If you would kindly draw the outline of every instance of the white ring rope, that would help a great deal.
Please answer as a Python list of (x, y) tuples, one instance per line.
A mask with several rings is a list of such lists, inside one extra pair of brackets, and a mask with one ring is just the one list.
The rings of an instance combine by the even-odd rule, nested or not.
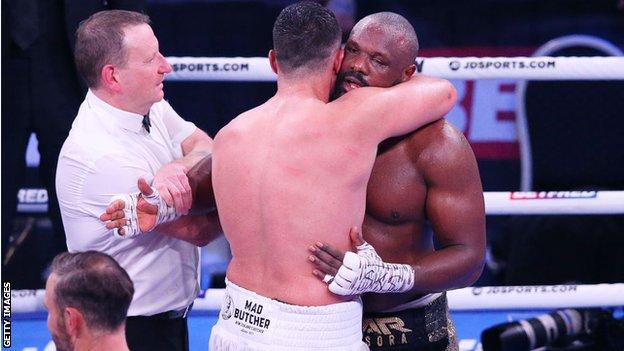
[[(615, 284), (575, 285), (509, 286), (471, 287), (448, 291), (449, 308), (453, 311), (488, 310), (523, 310), (596, 307), (619, 307), (624, 306), (624, 282)], [(12, 313), (22, 313), (45, 312), (43, 301), (45, 290), (13, 290), (12, 295)], [(208, 289), (204, 295), (195, 300), (193, 310), (218, 312), (225, 293), (225, 289)]]
[(485, 192), (484, 195), (486, 214), (491, 215), (528, 215), (551, 214), (624, 214), (624, 191), (542, 191), (540, 192)]
[[(449, 79), (498, 79), (505, 78), (539, 80), (617, 80), (624, 79), (624, 57), (459, 57), (437, 57), (435, 58), (417, 58), (416, 63), (419, 72), (428, 75)], [(173, 72), (166, 76), (166, 80), (173, 81), (276, 81), (276, 75), (272, 72), (267, 58), (259, 57), (167, 57), (173, 68)]]
[[(624, 214), (624, 191), (548, 191), (546, 192), (484, 192), (485, 206), (485, 212), (489, 215), (513, 215), (524, 214), (528, 215), (549, 214)], [(47, 203), (29, 204), (28, 207), (18, 204), (18, 211), (25, 213), (47, 213)], [(42, 191), (46, 189), (36, 189)]]
[(515, 310), (542, 309), (598, 307), (619, 307), (624, 306), (624, 283), (615, 284), (577, 285), (572, 284), (564, 285), (518, 286), (472, 287), (448, 291), (449, 309), (456, 311), (481, 310)]

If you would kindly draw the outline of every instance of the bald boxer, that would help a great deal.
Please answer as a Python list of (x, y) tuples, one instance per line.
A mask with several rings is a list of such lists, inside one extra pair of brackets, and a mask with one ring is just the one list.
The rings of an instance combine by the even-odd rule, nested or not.
[[(392, 294), (363, 294), (365, 313), (363, 323), (364, 340), (372, 350), (458, 350), (454, 330), (448, 315), (448, 308), (444, 291), (471, 285), (479, 276), (483, 267), (485, 247), (485, 217), (481, 183), (474, 155), (463, 134), (442, 118), (413, 132), (385, 140), (379, 147), (366, 194), (366, 211), (362, 228), (364, 238), (372, 247), (365, 243), (360, 236), (352, 235), (354, 244), (358, 247), (356, 261), (388, 262), (409, 264), (414, 272), (414, 283), (412, 288), (402, 293)], [(337, 98), (359, 86), (387, 87), (418, 77), (414, 75), (418, 43), (415, 31), (406, 19), (397, 14), (386, 12), (366, 16), (353, 28), (345, 47), (345, 55), (334, 93)], [(359, 280), (346, 276), (358, 270), (342, 251), (330, 243), (311, 246), (315, 276), (327, 280), (336, 275), (329, 288), (340, 294), (350, 294), (349, 286), (358, 284)], [(424, 228), (427, 220), (433, 230), (433, 234)]]
[[(332, 13), (312, 1), (288, 6), (278, 16), (273, 29), (274, 49), (269, 52), (270, 67), (277, 73), (277, 93), (265, 103), (236, 117), (217, 134), (214, 141), (212, 179), (220, 220), (232, 251), (232, 259), (227, 271), (225, 303), (211, 335), (210, 350), (269, 350), (320, 349), (361, 350), (366, 348), (361, 339), (361, 307), (359, 298), (333, 294), (309, 272), (304, 247), (311, 241), (320, 240), (344, 251), (350, 247), (348, 228), (361, 225), (364, 216), (366, 188), (379, 142), (392, 136), (402, 135), (437, 119), (449, 111), (455, 100), (455, 91), (448, 81), (420, 76), (387, 89), (369, 87), (356, 90), (328, 104), (329, 97), (343, 58), (338, 24)], [(384, 292), (409, 290), (414, 276), (409, 265), (390, 265), (377, 274), (384, 277), (379, 287), (371, 287), (371, 291)]]

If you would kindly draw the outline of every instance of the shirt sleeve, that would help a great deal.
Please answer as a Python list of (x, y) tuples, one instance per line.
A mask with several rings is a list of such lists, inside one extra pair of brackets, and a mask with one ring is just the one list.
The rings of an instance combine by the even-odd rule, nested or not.
[(68, 157), (64, 157), (59, 163), (59, 170), (57, 178), (57, 191), (66, 233), (68, 248), (70, 252), (96, 250), (110, 253), (111, 248), (120, 249), (125, 245), (119, 245), (118, 241), (132, 241), (115, 237), (112, 231), (105, 227), (105, 223), (100, 220), (99, 216), (104, 213), (113, 196), (127, 193), (138, 192), (137, 181), (139, 177), (144, 177), (149, 181), (153, 176), (145, 171), (148, 167), (142, 164), (140, 160), (131, 160), (125, 159), (119, 155), (111, 154), (89, 163)]
[(177, 113), (166, 100), (164, 100), (158, 104), (159, 112), (162, 117), (163, 123), (173, 143), (179, 145), (196, 130), (196, 126), (191, 122), (185, 120), (177, 114)]

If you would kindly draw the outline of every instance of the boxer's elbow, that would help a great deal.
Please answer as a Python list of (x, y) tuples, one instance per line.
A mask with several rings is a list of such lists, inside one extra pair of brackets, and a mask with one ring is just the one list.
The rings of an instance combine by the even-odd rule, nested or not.
[(201, 247), (205, 246), (215, 239), (223, 234), (223, 230), (220, 223), (217, 211), (212, 211), (211, 213), (207, 214), (203, 217), (204, 225), (199, 228), (198, 232), (196, 232), (194, 245)]
[(188, 241), (194, 245), (199, 247), (203, 247), (207, 245), (222, 234), (222, 230), (213, 230), (211, 231), (204, 231), (200, 233), (195, 234), (195, 235), (187, 240)]
[(194, 245), (199, 247), (203, 247), (209, 244), (212, 240), (212, 239), (205, 238), (201, 237), (203, 238), (197, 238), (191, 242)]
[(466, 273), (464, 276), (465, 278), (461, 285), (464, 287), (469, 286), (476, 282), (481, 275), (485, 266), (485, 252), (482, 250), (478, 250), (469, 250), (468, 256), (466, 260)]
[(465, 286), (469, 286), (473, 284), (478, 280), (482, 273), (485, 266), (485, 259), (483, 258), (484, 259), (480, 260), (473, 265), (471, 274), (469, 274), (465, 283)]

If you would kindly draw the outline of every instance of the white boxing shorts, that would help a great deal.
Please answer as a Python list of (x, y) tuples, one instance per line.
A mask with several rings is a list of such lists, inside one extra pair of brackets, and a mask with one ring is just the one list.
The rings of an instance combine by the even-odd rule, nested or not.
[(209, 351), (245, 351), (316, 350), (367, 351), (368, 347), (362, 342), (362, 304), (360, 299), (324, 306), (303, 306), (291, 305), (267, 298), (238, 286), (226, 279), (226, 290), (218, 321), (212, 329), (209, 345)]

